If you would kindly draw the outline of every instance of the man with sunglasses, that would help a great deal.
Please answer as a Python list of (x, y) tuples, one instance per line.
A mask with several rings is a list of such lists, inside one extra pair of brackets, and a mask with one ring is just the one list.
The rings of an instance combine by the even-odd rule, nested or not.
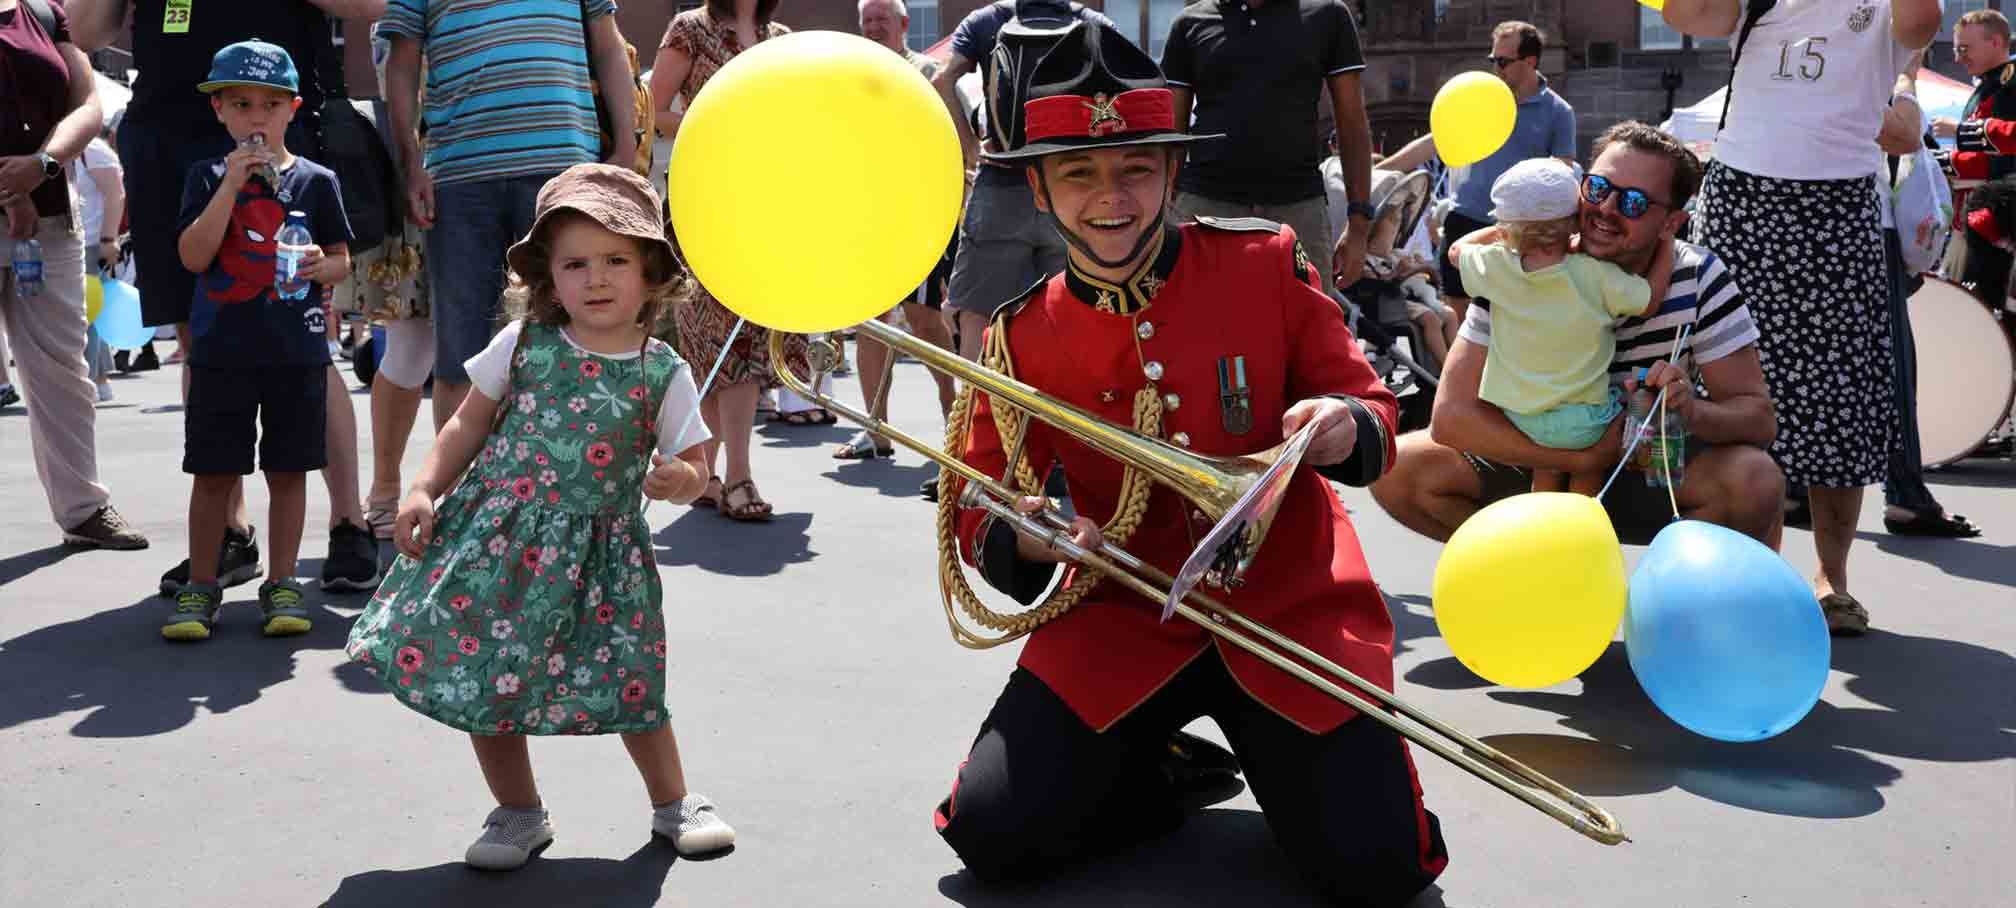
[[(1573, 108), (1551, 89), (1539, 69), (1545, 41), (1539, 29), (1528, 22), (1507, 21), (1494, 28), (1488, 64), (1511, 89), (1517, 102), (1515, 126), (1510, 137), (1498, 151), (1481, 161), (1453, 172), (1450, 183), (1456, 203), (1443, 222), (1441, 247), (1441, 285), (1445, 301), (1461, 316), (1470, 303), (1458, 270), (1447, 260), (1448, 245), (1469, 233), (1492, 225), (1490, 190), (1500, 175), (1513, 165), (1529, 158), (1552, 156), (1574, 165), (1576, 150), (1576, 120)], [(1421, 136), (1384, 161), (1383, 168), (1406, 172), (1425, 164), (1436, 152), (1433, 135)]]
[[(1647, 385), (1665, 389), (1669, 409), (1683, 417), (1689, 434), (1685, 475), (1675, 499), (1683, 516), (1728, 526), (1774, 546), (1781, 531), (1782, 474), (1764, 449), (1775, 435), (1776, 419), (1760, 365), (1757, 330), (1730, 271), (1707, 249), (1675, 239), (1688, 218), (1682, 209), (1700, 186), (1700, 163), (1675, 138), (1643, 123), (1625, 122), (1599, 136), (1582, 186), (1580, 251), (1642, 275), (1650, 268), (1660, 242), (1675, 245), (1668, 293), (1650, 316), (1624, 319), (1617, 326), (1612, 381), (1632, 380), (1642, 367)], [(1477, 509), (1530, 488), (1533, 469), (1576, 471), (1609, 470), (1622, 456), (1623, 416), (1597, 445), (1582, 451), (1546, 449), (1532, 442), (1497, 409), (1478, 398), (1490, 334), (1490, 301), (1480, 298), (1470, 311), (1445, 365), (1429, 430), (1401, 436), (1396, 468), (1372, 486), (1373, 497), (1399, 522), (1424, 535), (1444, 540)], [(1647, 542), (1673, 515), (1664, 491), (1651, 486), (1641, 472), (1627, 471), (1602, 501), (1624, 541)], [(1669, 364), (1682, 329), (1693, 326), (1675, 364)]]

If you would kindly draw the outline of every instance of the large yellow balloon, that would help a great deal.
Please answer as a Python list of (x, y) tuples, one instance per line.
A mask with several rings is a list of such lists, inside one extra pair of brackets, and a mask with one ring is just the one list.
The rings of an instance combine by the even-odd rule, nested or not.
[(85, 290), (87, 325), (94, 325), (103, 307), (103, 286), (97, 275), (93, 274), (85, 277)]
[(1509, 87), (1497, 76), (1482, 72), (1467, 72), (1454, 77), (1439, 90), (1431, 106), (1430, 125), (1437, 153), (1448, 166), (1459, 167), (1478, 162), (1498, 151), (1510, 137), (1516, 120), (1516, 102)]
[(1590, 666), (1610, 645), (1626, 607), (1626, 584), (1622, 552), (1610, 519), (1595, 498), (1569, 493), (1535, 493), (1515, 496), (1481, 509), (1451, 536), (1437, 566), (1433, 584), (1433, 608), (1439, 630), (1458, 659), (1474, 673), (1497, 684), (1526, 688), (1546, 687), (1572, 678)]
[(961, 153), (953, 122), (940, 96), (914, 67), (885, 47), (854, 35), (813, 30), (768, 40), (738, 55), (713, 76), (684, 115), (669, 162), (668, 191), (673, 226), (694, 276), (724, 305), (755, 324), (793, 332), (824, 332), (859, 324), (888, 310), (925, 281), (951, 237), (959, 216), (963, 185)]

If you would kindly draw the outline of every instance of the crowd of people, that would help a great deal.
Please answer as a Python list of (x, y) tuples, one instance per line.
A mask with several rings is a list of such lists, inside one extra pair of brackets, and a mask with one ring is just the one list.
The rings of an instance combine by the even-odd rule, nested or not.
[[(1941, 20), (1938, 0), (1875, 0), (1865, 21), (1822, 3), (1666, 0), (1668, 24), (1737, 47), (1726, 121), (1709, 164), (1652, 125), (1615, 123), (1580, 157), (1575, 112), (1540, 72), (1547, 36), (1524, 21), (1497, 26), (1487, 61), (1517, 101), (1512, 136), (1495, 155), (1461, 168), (1441, 167), (1432, 135), (1378, 158), (1365, 114), (1359, 32), (1342, 0), (1194, 3), (1175, 19), (1158, 63), (1092, 9), (1063, 0), (997, 0), (959, 22), (944, 62), (910, 49), (904, 0), (858, 0), (860, 34), (901, 56), (938, 90), (963, 142), (969, 194), (940, 268), (882, 320), (1137, 431), (1207, 454), (1250, 454), (1308, 427), (1312, 446), (1248, 586), (1227, 599), (1376, 682), (1391, 686), (1393, 626), (1329, 480), (1364, 486), (1406, 528), (1442, 540), (1486, 504), (1533, 489), (1597, 493), (1627, 446), (1626, 394), (1653, 390), (1685, 431), (1669, 490), (1656, 471), (1633, 466), (1601, 498), (1624, 539), (1641, 543), (1677, 515), (1726, 525), (1777, 548), (1788, 521), (1813, 527), (1816, 605), (1836, 634), (1868, 629), (1847, 571), (1864, 486), (1884, 481), (1890, 531), (1962, 537), (1980, 530), (1934, 501), (1916, 464), (1907, 272), (1888, 203), (1885, 155), (1913, 155), (1930, 133), (1954, 136), (1965, 279), (1997, 307), (2016, 245), (2015, 136), (2008, 20), (1988, 10), (1961, 19), (1956, 51), (1983, 86), (1964, 121), (1932, 123), (1917, 109), (1912, 82)], [(376, 591), (348, 650), (407, 705), (469, 736), (497, 804), (467, 860), (490, 870), (518, 867), (554, 836), (524, 742), (528, 734), (620, 734), (651, 795), (653, 829), (689, 855), (726, 848), (735, 835), (711, 802), (687, 788), (664, 704), (667, 625), (639, 496), (710, 508), (737, 522), (771, 519), (749, 456), (759, 413), (796, 425), (833, 422), (816, 400), (767, 401), (782, 369), (808, 374), (807, 341), (746, 324), (681, 267), (659, 193), (636, 172), (641, 134), (677, 142), (684, 109), (736, 54), (787, 33), (775, 0), (713, 0), (672, 20), (657, 47), (642, 117), (613, 0), (586, 0), (562, 30), (508, 0), (288, 0), (216, 15), (164, 0), (0, 0), (0, 203), (9, 218), (0, 309), (51, 514), (68, 543), (145, 549), (96, 476), (93, 415), (111, 359), (85, 321), (84, 274), (120, 265), (123, 219), (146, 323), (175, 332), (184, 400), (189, 556), (161, 577), (167, 639), (209, 638), (229, 587), (257, 579), (264, 634), (288, 637), (311, 629), (297, 572), (309, 472), (322, 472), (330, 510), (322, 589)], [(1210, 526), (1166, 490), (937, 376), (939, 401), (969, 463), (1019, 483), (1025, 513), (1064, 493), (1077, 513), (1066, 545), (957, 502), (953, 479), (927, 481), (948, 544), (997, 589), (1046, 613), (936, 815), (937, 831), (979, 876), (1023, 878), (1179, 823), (1181, 788), (1244, 771), (1286, 852), (1332, 897), (1399, 905), (1433, 881), (1448, 861), (1439, 819), (1424, 807), (1407, 750), (1379, 727), (1245, 656), (1128, 608), (1100, 608), (1082, 571), (1050, 589), (1069, 553), (1119, 539), (1174, 569)], [(356, 222), (359, 181), (323, 159), (348, 97), (330, 23), (375, 20), (392, 188), (387, 223)], [(1403, 299), (1417, 366), (1435, 377), (1429, 425), (1403, 434), (1402, 405), (1348, 327), (1380, 293)], [(342, 298), (383, 322), (370, 398), (372, 476), (361, 489), (357, 418), (331, 352)], [(141, 80), (122, 114), (105, 117), (85, 53), (128, 31)], [(856, 354), (865, 409), (884, 415), (895, 354), (864, 338)], [(1837, 61), (1784, 79), (1758, 47), (1808, 43)], [(399, 468), (424, 396), (438, 434), (410, 486)], [(259, 469), (270, 492), (263, 551), (245, 507), (244, 478)], [(889, 440), (865, 430), (831, 452), (845, 461), (894, 457)], [(1200, 713), (1226, 729), (1230, 754), (1178, 732)], [(29, 293), (31, 238), (43, 288)], [(961, 94), (976, 73), (984, 104)]]

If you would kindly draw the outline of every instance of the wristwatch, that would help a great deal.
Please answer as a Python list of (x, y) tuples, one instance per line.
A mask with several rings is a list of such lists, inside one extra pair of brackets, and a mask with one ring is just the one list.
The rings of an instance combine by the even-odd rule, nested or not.
[(1377, 212), (1369, 203), (1353, 201), (1347, 204), (1347, 217), (1357, 217), (1361, 216), (1369, 220), (1376, 220)]
[(46, 152), (37, 152), (34, 157), (41, 166), (44, 180), (54, 179), (62, 173), (62, 165), (58, 160)]

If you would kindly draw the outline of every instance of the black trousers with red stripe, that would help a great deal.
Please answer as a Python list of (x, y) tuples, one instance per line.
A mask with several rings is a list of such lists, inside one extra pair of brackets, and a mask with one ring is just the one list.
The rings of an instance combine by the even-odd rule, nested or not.
[(1172, 830), (1184, 820), (1178, 794), (1159, 768), (1170, 734), (1201, 715), (1213, 718), (1228, 739), (1278, 844), (1318, 889), (1341, 905), (1402, 906), (1437, 878), (1448, 860), (1437, 818), (1423, 807), (1415, 769), (1400, 737), (1372, 720), (1357, 718), (1324, 735), (1311, 735), (1253, 700), (1237, 685), (1215, 652), (1206, 652), (1133, 712), (1102, 733), (1090, 729), (1041, 679), (1018, 667), (986, 720), (948, 798), (940, 804), (934, 818), (941, 835), (977, 877), (991, 881), (1027, 879)]

